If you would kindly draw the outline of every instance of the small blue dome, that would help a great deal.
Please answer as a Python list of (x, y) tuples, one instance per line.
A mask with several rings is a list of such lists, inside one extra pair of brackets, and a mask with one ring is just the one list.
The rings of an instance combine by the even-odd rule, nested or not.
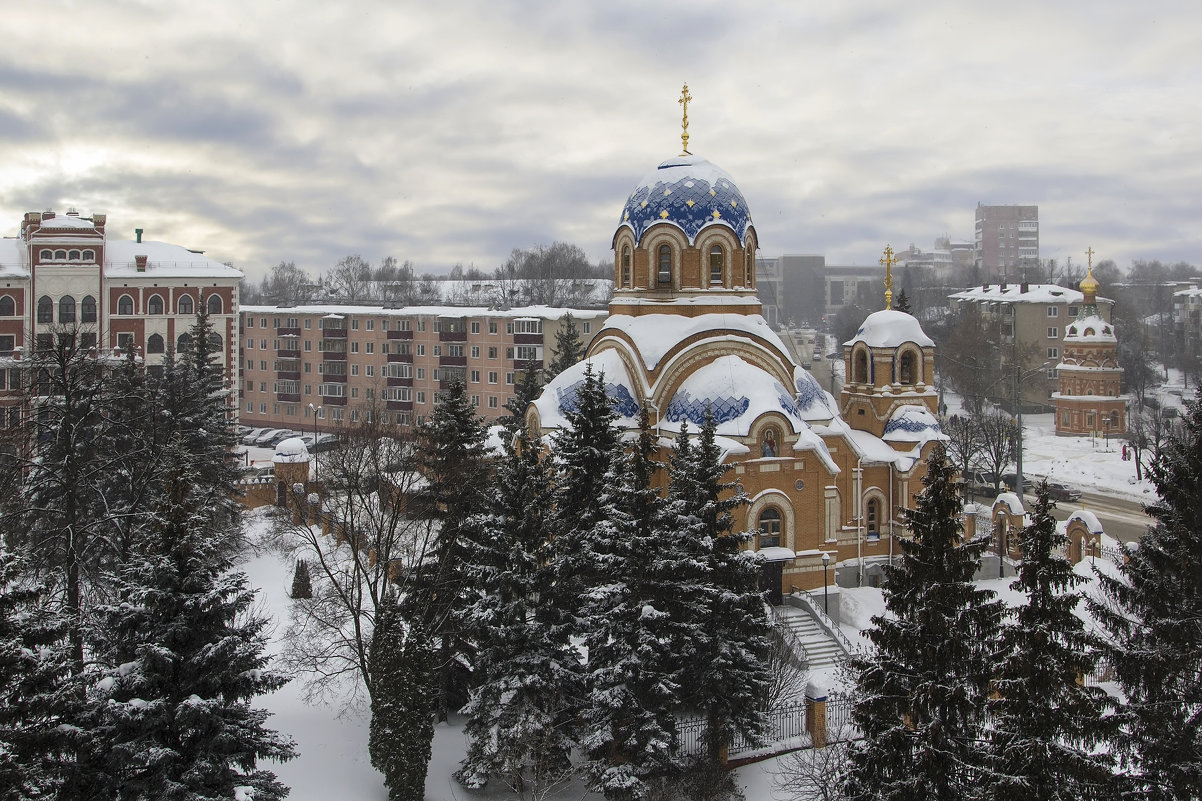
[(742, 194), (728, 174), (705, 159), (692, 156), (683, 156), (667, 160), (643, 179), (629, 197), (624, 207), (620, 224), (631, 227), (637, 243), (648, 228), (659, 222), (669, 222), (680, 228), (692, 244), (703, 228), (712, 225), (724, 225), (731, 228), (741, 243), (745, 244), (746, 231), (751, 224), (750, 212)]

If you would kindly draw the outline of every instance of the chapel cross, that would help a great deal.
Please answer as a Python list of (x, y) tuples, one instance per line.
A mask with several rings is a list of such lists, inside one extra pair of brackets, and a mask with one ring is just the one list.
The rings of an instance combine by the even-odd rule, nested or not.
[(886, 309), (891, 309), (892, 295), (892, 276), (891, 272), (892, 266), (897, 265), (897, 260), (891, 247), (891, 245), (887, 245), (884, 253), (884, 257), (878, 262), (886, 268), (886, 274), (884, 282), (885, 291)]
[(1094, 252), (1091, 245), (1085, 253), (1086, 253), (1088, 261), (1088, 272), (1092, 275), (1092, 256)]
[(687, 148), (689, 139), (688, 128), (688, 119), (687, 112), (688, 104), (693, 98), (689, 93), (687, 83), (685, 83), (678, 103), (682, 105), (683, 110), (682, 123), (682, 136), (681, 134), (683, 149), (682, 156), (691, 155)]

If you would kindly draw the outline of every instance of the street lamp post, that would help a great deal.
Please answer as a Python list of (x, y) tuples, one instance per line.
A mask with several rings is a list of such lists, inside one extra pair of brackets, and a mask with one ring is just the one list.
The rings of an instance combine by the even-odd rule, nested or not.
[(830, 562), (830, 554), (824, 551), (822, 555), (822, 560), (824, 568), (824, 612), (829, 619), (829, 585), (828, 570)]
[(1016, 407), (1017, 421), (1016, 464), (1016, 493), (1020, 500), (1024, 497), (1024, 482), (1022, 465), (1023, 445), (1023, 428), (1021, 398), (1019, 390), (1021, 384), (1026, 380), (1044, 370), (1052, 363), (1046, 362), (1041, 365), (1024, 372), (1020, 371), (1016, 364), (1014, 382), (1014, 398)]
[(308, 408), (313, 412), (313, 426), (314, 430), (313, 445), (313, 451), (312, 455), (314, 468), (313, 469), (313, 476), (315, 483), (318, 476), (317, 450), (318, 430), (318, 413), (324, 406), (316, 406), (312, 403), (308, 403)]

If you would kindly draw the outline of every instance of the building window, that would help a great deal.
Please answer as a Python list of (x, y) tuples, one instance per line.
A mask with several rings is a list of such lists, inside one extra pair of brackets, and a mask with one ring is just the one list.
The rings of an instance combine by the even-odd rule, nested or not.
[(193, 341), (192, 335), (186, 332), (179, 335), (176, 348), (177, 353), (187, 353), (192, 351)]
[(480, 381), (481, 374), (479, 370), (470, 370), (470, 383), (479, 383)]
[(498, 371), (488, 371), (488, 384), (498, 384)]
[(659, 246), (657, 254), (658, 269), (657, 276), (657, 285), (661, 287), (670, 287), (672, 276), (672, 250), (670, 245), (664, 244)]
[(902, 354), (900, 358), (899, 369), (899, 380), (902, 385), (915, 384), (915, 358), (912, 351), (907, 351)]
[(156, 333), (150, 335), (147, 339), (147, 353), (152, 354), (160, 354), (165, 352), (165, 340), (160, 334)]
[(710, 249), (709, 258), (709, 283), (712, 285), (721, 285), (723, 282), (723, 269), (724, 255), (723, 250), (720, 245), (715, 245)]
[[(223, 309), (223, 305), (220, 296), (214, 294), (209, 296), (206, 302), (207, 312), (212, 315), (221, 314)], [(278, 325), (278, 318), (276, 321)]]
[(866, 506), (865, 522), (867, 531), (870, 533), (879, 532), (880, 503), (878, 498), (872, 498), (867, 501)]
[(117, 345), (120, 350), (124, 351), (131, 347), (133, 343), (133, 333), (117, 333)]
[(1058, 327), (1047, 327), (1047, 337), (1055, 339), (1059, 338), (1058, 331)]
[(780, 511), (774, 507), (767, 507), (760, 514), (757, 527), (759, 533), (757, 539), (757, 549), (772, 547), (780, 547), (781, 543), (782, 520)]
[(182, 295), (178, 300), (178, 314), (183, 315), (189, 315), (194, 314), (194, 301), (190, 295)]
[(480, 325), (479, 321), (472, 321), (470, 330), (472, 334), (480, 334)]
[(1047, 309), (1047, 317), (1057, 317), (1059, 311), (1058, 307), (1054, 306), (1048, 306)]
[(160, 315), (164, 313), (164, 305), (162, 297), (157, 294), (152, 294), (147, 301), (147, 313), (151, 315)]
[(38, 300), (37, 315), (37, 322), (40, 324), (53, 323), (53, 300), (48, 296), (43, 296)]
[(59, 302), (59, 323), (75, 323), (75, 318), (76, 307), (74, 298), (70, 296), (63, 296)]
[(494, 335), (498, 333), (498, 326), (496, 322), (490, 321), (489, 324), (489, 331), (488, 331), (490, 335)]
[(632, 281), (631, 252), (629, 246), (624, 246), (621, 258), (621, 286), (627, 288), (631, 287)]
[(1053, 359), (1058, 358), (1058, 347), (1048, 347), (1047, 350), (1047, 359)]
[(494, 409), (498, 408), (498, 398), (495, 396), (488, 396), (488, 406), (490, 409)]
[(0, 296), (0, 316), (4, 316), (8, 317), (15, 316), (15, 302), (12, 296)]
[(487, 359), (496, 359), (498, 356), (498, 349), (495, 347), (489, 347), (487, 353)]
[(471, 346), (470, 352), (471, 358), (476, 359), (480, 358), (480, 350), (479, 346)]
[(1074, 306), (1069, 306), (1067, 312), (1069, 317), (1073, 318), (1077, 317), (1079, 312), (1078, 307)]

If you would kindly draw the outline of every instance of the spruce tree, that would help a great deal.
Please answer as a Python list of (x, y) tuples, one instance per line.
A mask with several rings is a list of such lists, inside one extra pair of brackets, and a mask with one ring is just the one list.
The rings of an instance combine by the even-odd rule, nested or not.
[(1026, 595), (1026, 603), (1011, 611), (1012, 622), (1002, 629), (1002, 661), (996, 672), (995, 692), (988, 704), (991, 720), (988, 732), (988, 769), (983, 775), (984, 797), (996, 801), (1073, 801), (1119, 797), (1110, 750), (1097, 748), (1110, 736), (1115, 718), (1107, 714), (1114, 705), (1103, 689), (1085, 686), (1081, 679), (1097, 665), (1100, 641), (1086, 630), (1084, 622), (1073, 613), (1082, 596), (1073, 589), (1083, 582), (1062, 553), (1068, 539), (1057, 527), (1045, 482), (1036, 488), (1036, 503), (1031, 521), (1021, 532), (1022, 560), (1016, 580), (1010, 586)]
[(229, 533), (220, 529), (231, 525), (214, 490), (196, 480), (202, 459), (179, 439), (167, 444), (163, 457), (162, 493), (146, 538), (115, 578), (119, 602), (101, 608), (106, 623), (95, 647), (108, 666), (93, 691), (94, 706), (88, 724), (98, 743), (93, 758), (102, 760), (114, 796), (135, 799), (201, 799), (233, 797), (238, 787), (250, 788), (257, 799), (283, 798), (288, 792), (271, 772), (258, 766), (261, 759), (286, 760), (295, 755), (291, 742), (264, 726), (267, 713), (250, 705), (255, 696), (280, 688), (288, 680), (267, 670), (266, 633), (270, 619), (253, 614), (255, 595), (242, 574), (232, 572), (232, 557), (228, 551)]
[(893, 308), (897, 311), (907, 313), (911, 313), (911, 305), (904, 288), (900, 290), (900, 291), (896, 299), (893, 304)]
[(1149, 470), (1160, 499), (1146, 509), (1156, 522), (1133, 548), (1127, 550), (1115, 576), (1099, 570), (1099, 581), (1105, 597), (1090, 604), (1091, 611), (1102, 623), (1111, 639), (1108, 656), (1128, 703), (1121, 714), (1124, 730), (1114, 743), (1130, 761), (1128, 772), (1144, 797), (1155, 799), (1197, 799), (1202, 785), (1202, 681), (1202, 555), (1202, 394), (1187, 402), (1179, 430), (1166, 441)]
[(372, 695), (369, 749), (372, 765), (383, 773), (391, 801), (421, 801), (425, 796), (425, 782), (431, 755), (434, 730), (435, 702), (431, 689), (434, 678), (434, 656), (428, 636), (419, 620), (405, 621), (401, 617), (393, 595), (389, 593), (382, 600), (373, 631), (369, 656), (375, 689)]
[(655, 786), (677, 773), (678, 762), (673, 753), (681, 677), (688, 652), (676, 653), (673, 646), (689, 646), (671, 615), (680, 550), (675, 547), (675, 533), (668, 530), (664, 502), (651, 480), (661, 466), (653, 460), (655, 446), (645, 407), (641, 413), (639, 438), (629, 454), (612, 460), (597, 502), (605, 511), (581, 540), (582, 555), (591, 562), (580, 613), (584, 641), (588, 651), (588, 685), (585, 712), (589, 730), (582, 741), (591, 786), (610, 799), (638, 799), (647, 797)]
[(478, 536), (473, 529), (485, 504), (488, 467), (485, 457), (485, 431), (468, 398), (462, 381), (452, 379), (429, 420), (418, 429), (417, 458), (419, 470), (428, 483), (423, 513), (435, 526), (432, 544), (419, 563), (412, 587), (403, 604), (407, 617), (420, 616), (425, 627), (438, 643), (437, 697), (439, 721), (447, 720), (449, 712), (458, 708), (467, 700), (469, 678), (465, 667), (474, 661), (473, 645), (463, 632), (465, 611), (474, 599), (474, 579), (468, 572), (470, 543)]
[(550, 591), (550, 570), (547, 564), (548, 532), (546, 518), (550, 502), (549, 480), (537, 444), (530, 440), (520, 414), (508, 416), (504, 455), (497, 468), (489, 510), (482, 517), (472, 565), (481, 595), (467, 614), (480, 649), (475, 668), (478, 682), (465, 709), (468, 751), (456, 778), (468, 788), (477, 789), (496, 778), (517, 793), (535, 798), (571, 775), (571, 700), (582, 694), (582, 672), (578, 651), (553, 641), (550, 630), (553, 621), (539, 598)]
[(71, 709), (67, 683), (69, 668), (64, 635), (66, 627), (60, 615), (43, 603), (43, 590), (29, 585), (26, 569), (19, 557), (0, 545), (0, 801), (13, 801), (57, 797), (58, 775), (55, 765), (61, 755), (71, 751), (69, 742), (58, 726), (71, 720), (63, 714)]
[(962, 542), (961, 503), (955, 479), (956, 470), (938, 443), (927, 460), (923, 491), (916, 498), (916, 507), (904, 514), (912, 538), (899, 541), (902, 558), (885, 572), (884, 599), (887, 614), (873, 617), (874, 628), (867, 633), (875, 649), (853, 661), (859, 698), (852, 715), (864, 738), (851, 749), (846, 791), (850, 799), (926, 799), (956, 801), (974, 796), (981, 759), (983, 712), (991, 678), (990, 667), (996, 662), (1000, 604), (989, 591), (976, 588), (971, 582), (988, 539)]
[(552, 359), (545, 369), (546, 380), (550, 381), (565, 370), (579, 362), (583, 353), (583, 348), (578, 330), (573, 316), (569, 313), (565, 313), (561, 321), (561, 326), (556, 333)]
[(713, 414), (706, 414), (698, 439), (694, 439), (685, 422), (670, 461), (669, 528), (675, 532), (683, 554), (676, 569), (679, 590), (674, 599), (673, 618), (679, 621), (682, 641), (676, 650), (685, 655), (682, 702), (705, 715), (709, 758), (715, 761), (722, 746), (730, 743), (736, 733), (753, 740), (767, 728), (764, 714), (770, 682), (765, 659), (769, 649), (770, 626), (759, 586), (760, 567), (754, 555), (742, 547), (751, 537), (750, 533), (734, 533), (732, 511), (746, 503), (746, 496), (735, 491), (735, 484), (722, 481), (728, 469), (722, 464)]
[(294, 599), (310, 599), (313, 597), (312, 582), (308, 564), (304, 559), (298, 559), (295, 567), (292, 585), (290, 593), (290, 597)]

